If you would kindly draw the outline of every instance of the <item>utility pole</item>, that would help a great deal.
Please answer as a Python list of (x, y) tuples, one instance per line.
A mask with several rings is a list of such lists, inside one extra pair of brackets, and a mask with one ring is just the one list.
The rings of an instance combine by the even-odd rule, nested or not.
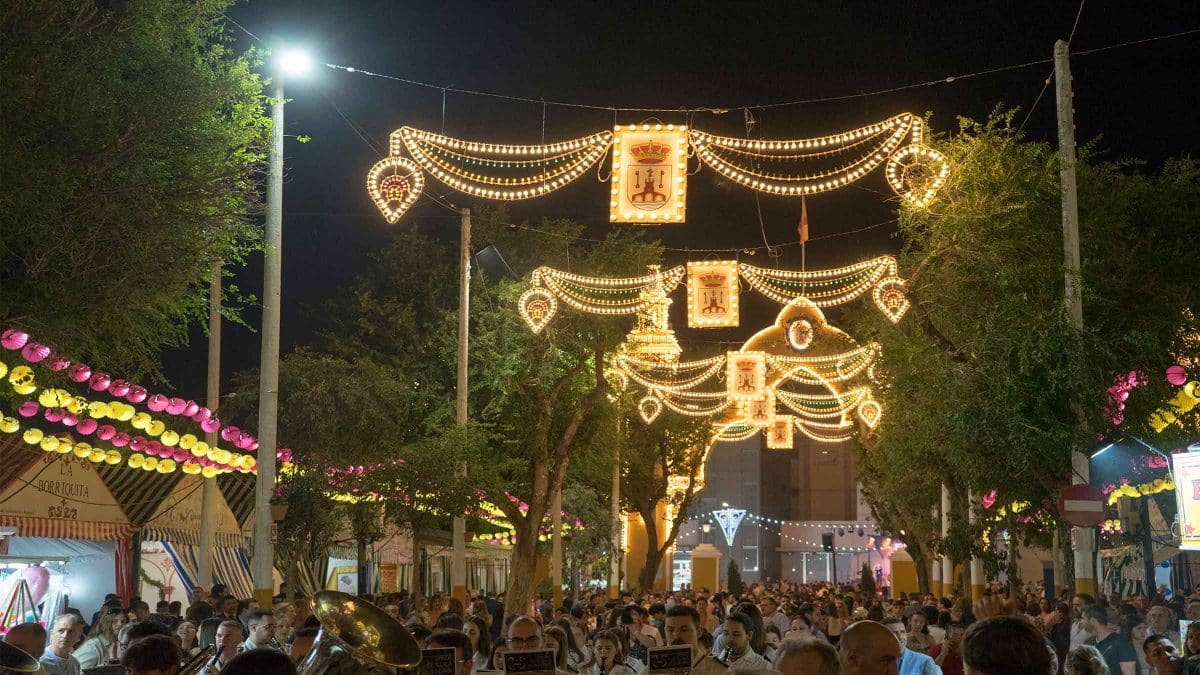
[[(942, 596), (947, 597), (955, 590), (954, 569), (953, 560), (947, 555), (942, 555), (941, 560)], [(941, 487), (941, 535), (944, 541), (949, 535), (950, 525), (950, 492), (944, 483)]]
[[(1076, 175), (1076, 151), (1073, 115), (1073, 94), (1069, 61), (1069, 44), (1059, 39), (1054, 46), (1054, 55), (1061, 189), (1065, 287), (1065, 305), (1075, 330), (1083, 331), (1081, 291), (1081, 272)], [(1075, 593), (1096, 593), (1094, 529), (1090, 528), (1074, 528)], [(1072, 452), (1073, 484), (1088, 483), (1090, 479), (1089, 458), (1084, 452)]]
[(609, 599), (616, 599), (620, 597), (620, 586), (621, 556), (622, 552), (621, 539), (620, 481), (621, 469), (621, 454), (618, 442), (614, 447), (614, 459), (611, 492), (611, 534), (612, 538), (609, 586)]
[(281, 284), (284, 96), (282, 76), (276, 75), (272, 88), (272, 123), (264, 240), (264, 281), (259, 393), (259, 425), (253, 539), (252, 573), (255, 598), (263, 608), (271, 606), (274, 593), (273, 543), (271, 537), (273, 522), (270, 503), (274, 495), (277, 441)]
[[(987, 581), (985, 577), (984, 560), (977, 555), (972, 555), (969, 565), (970, 587), (970, 595), (973, 602), (979, 601), (982, 597)], [(979, 495), (973, 491), (968, 491), (969, 509), (969, 522), (973, 525), (977, 524), (980, 506)]]
[[(221, 342), (222, 265), (219, 261), (214, 264), (210, 286), (209, 326), (206, 407), (216, 416), (219, 403)], [(213, 558), (215, 509), (217, 494), (216, 479), (199, 476), (201, 483), (201, 506), (198, 575), (196, 585), (208, 589), (213, 582)], [(206, 443), (216, 448), (218, 435), (215, 431), (206, 435)]]
[[(460, 293), (456, 395), (456, 422), (459, 427), (466, 426), (468, 419), (468, 356), (469, 334), (469, 303), (471, 260), (471, 213), (469, 208), (462, 208), (460, 232)], [(463, 515), (458, 515), (453, 518), (451, 572), (452, 597), (459, 599), (465, 606), (467, 602), (465, 548), (465, 519)], [(465, 473), (464, 465), (461, 473)]]

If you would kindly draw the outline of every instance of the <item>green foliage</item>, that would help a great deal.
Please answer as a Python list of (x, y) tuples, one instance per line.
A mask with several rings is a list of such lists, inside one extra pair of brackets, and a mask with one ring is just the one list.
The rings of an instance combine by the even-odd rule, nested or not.
[(726, 585), (730, 593), (735, 597), (740, 597), (745, 590), (745, 586), (741, 576), (739, 568), (735, 561), (730, 560), (727, 569), (727, 580)]
[(860, 581), (859, 588), (864, 597), (874, 597), (877, 592), (874, 575), (869, 564), (864, 562), (861, 569), (860, 576)]
[(157, 373), (159, 351), (185, 341), (189, 322), (207, 314), (207, 286), (216, 262), (238, 263), (255, 244), (257, 232), (247, 217), (258, 209), (257, 182), (271, 123), (263, 114), (262, 81), (252, 71), (257, 54), (232, 54), (222, 27), (227, 0), (145, 0), (133, 3), (59, 2), (32, 0), (7, 4), (0, 12), (0, 78), (4, 83), (4, 122), (0, 127), (0, 182), (5, 186), (0, 218), (0, 316), (67, 352), (132, 376)]
[[(1189, 271), (1200, 261), (1200, 173), (1192, 160), (1169, 161), (1159, 174), (1136, 173), (1131, 165), (1103, 162), (1091, 152), (1082, 151), (1078, 165), (1084, 330), (1075, 330), (1063, 308), (1064, 271), (1057, 149), (1046, 144), (1026, 142), (1012, 124), (1012, 112), (999, 111), (985, 122), (962, 120), (957, 134), (934, 142), (950, 159), (953, 173), (938, 199), (927, 209), (901, 208), (900, 233), (906, 243), (899, 263), (913, 307), (901, 323), (892, 327), (872, 312), (859, 312), (854, 334), (878, 340), (883, 346), (878, 394), (885, 412), (877, 437), (866, 439), (861, 459), (865, 492), (885, 527), (908, 530), (907, 542), (925, 545), (937, 526), (929, 512), (937, 504), (939, 483), (949, 485), (956, 499), (954, 540), (938, 547), (961, 557), (977, 546), (979, 532), (965, 525), (965, 492), (997, 491), (1000, 505), (1022, 500), (1052, 511), (1059, 486), (1069, 481), (1071, 451), (1085, 450), (1112, 427), (1104, 413), (1106, 390), (1119, 372), (1161, 373), (1185, 347), (1182, 336), (1196, 334), (1198, 293)], [(1126, 428), (1141, 431), (1145, 414), (1137, 400), (1163, 401), (1162, 377), (1151, 377), (1155, 382), (1132, 396)]]

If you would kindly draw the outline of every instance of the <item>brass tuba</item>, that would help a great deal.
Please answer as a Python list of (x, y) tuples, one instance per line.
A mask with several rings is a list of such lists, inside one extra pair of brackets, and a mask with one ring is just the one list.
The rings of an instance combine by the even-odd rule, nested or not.
[(297, 667), (299, 675), (356, 675), (361, 673), (393, 675), (398, 669), (413, 668), (421, 662), (421, 651), (413, 637), (403, 625), (373, 605), (357, 597), (334, 591), (321, 591), (311, 599), (313, 613), (320, 622), (321, 627), (309, 653)]
[(38, 673), (41, 668), (38, 660), (23, 650), (11, 644), (0, 641), (0, 673)]

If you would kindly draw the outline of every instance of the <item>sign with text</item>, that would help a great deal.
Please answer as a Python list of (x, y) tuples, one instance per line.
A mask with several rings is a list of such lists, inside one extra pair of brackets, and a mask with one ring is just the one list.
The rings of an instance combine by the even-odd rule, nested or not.
[(90, 521), (126, 524), (128, 518), (89, 460), (77, 458), (71, 454), (46, 453), (38, 460), (33, 462), (21, 477), (10, 485), (0, 496), (6, 514), (37, 517), (51, 520)]
[(513, 650), (505, 651), (503, 656), (505, 672), (509, 674), (518, 673), (525, 673), (533, 675), (555, 675), (556, 669), (554, 651), (550, 649), (536, 649), (534, 650)]
[(1179, 453), (1171, 456), (1179, 521), (1180, 543), (1179, 548), (1183, 550), (1200, 550), (1200, 453)]
[(672, 646), (653, 647), (649, 649), (648, 664), (649, 672), (653, 674), (660, 674), (683, 675), (689, 672), (692, 666), (692, 647), (688, 645), (676, 645)]
[(418, 675), (455, 675), (457, 669), (456, 648), (430, 648), (421, 650), (422, 657), (417, 670)]

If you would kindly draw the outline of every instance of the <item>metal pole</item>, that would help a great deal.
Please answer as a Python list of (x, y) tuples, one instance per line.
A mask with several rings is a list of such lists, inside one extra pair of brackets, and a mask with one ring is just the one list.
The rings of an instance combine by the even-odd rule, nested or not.
[[(1054, 54), (1062, 207), (1063, 244), (1064, 248), (1065, 304), (1073, 325), (1078, 331), (1083, 329), (1081, 290), (1081, 273), (1076, 176), (1076, 151), (1073, 116), (1073, 94), (1069, 62), (1069, 44), (1059, 39), (1054, 46)], [(1094, 532), (1091, 528), (1074, 528), (1075, 592), (1096, 593)], [(1072, 456), (1073, 480), (1075, 484), (1087, 483), (1090, 478), (1088, 455), (1076, 451)]]
[(561, 487), (556, 491), (552, 503), (552, 552), (550, 564), (552, 591), (552, 602), (555, 607), (561, 606), (563, 595), (563, 564), (562, 541), (562, 491)]
[[(941, 560), (942, 570), (942, 595), (948, 597), (954, 590), (956, 585), (954, 579), (953, 562), (949, 556), (943, 556)], [(950, 494), (944, 483), (941, 488), (941, 533), (943, 540), (948, 536), (950, 527)]]
[[(972, 601), (978, 601), (982, 598), (986, 581), (985, 577), (984, 560), (978, 556), (972, 556), (969, 565), (971, 592)], [(969, 508), (969, 520), (972, 525), (976, 524), (978, 518), (979, 496), (973, 492), (968, 492)]]
[(262, 331), (260, 360), (258, 454), (253, 543), (252, 573), (255, 597), (261, 606), (270, 606), (274, 592), (272, 526), (270, 502), (274, 494), (277, 439), (281, 279), (283, 156), (284, 93), (282, 80), (277, 74), (273, 84), (272, 99), (272, 141), (270, 146), (264, 243), (264, 277)]
[[(208, 362), (206, 407), (216, 415), (219, 405), (221, 339), (222, 263), (214, 263), (210, 288)], [(216, 479), (201, 478), (201, 507), (198, 576), (194, 584), (208, 589), (213, 582), (212, 569), (217, 488)], [(206, 435), (206, 442), (212, 447), (216, 447), (218, 434), (214, 432)]]
[(609, 586), (609, 599), (615, 599), (620, 597), (620, 579), (622, 547), (621, 542), (620, 480), (621, 470), (621, 454), (619, 444), (615, 444), (614, 449), (614, 459), (611, 492), (611, 534), (612, 538)]
[[(466, 426), (468, 419), (468, 357), (469, 335), (469, 298), (471, 263), (471, 211), (464, 207), (461, 211), (460, 251), (460, 297), (456, 395), (456, 421), (459, 426)], [(451, 570), (452, 597), (459, 599), (465, 606), (467, 602), (465, 552), (465, 516), (459, 515), (453, 518)]]

